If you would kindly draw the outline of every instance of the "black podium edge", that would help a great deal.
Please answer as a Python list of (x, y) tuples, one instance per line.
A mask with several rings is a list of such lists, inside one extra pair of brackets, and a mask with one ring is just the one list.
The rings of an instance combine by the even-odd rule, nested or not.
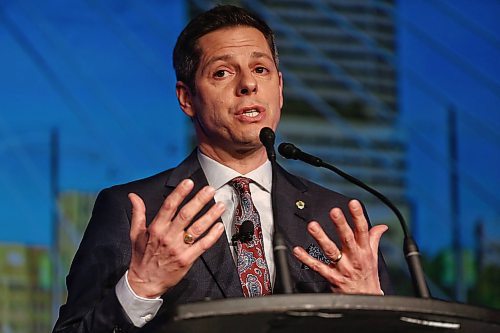
[(207, 301), (179, 305), (174, 312), (172, 320), (174, 322), (213, 316), (228, 316), (241, 314), (268, 313), (281, 313), (289, 311), (322, 312), (330, 312), (352, 310), (361, 310), (416, 313), (415, 314), (448, 316), (463, 319), (470, 319), (500, 325), (500, 311), (476, 306), (433, 299), (424, 299), (400, 296), (343, 295), (317, 294), (297, 294), (293, 295), (279, 295), (251, 298), (236, 298)]

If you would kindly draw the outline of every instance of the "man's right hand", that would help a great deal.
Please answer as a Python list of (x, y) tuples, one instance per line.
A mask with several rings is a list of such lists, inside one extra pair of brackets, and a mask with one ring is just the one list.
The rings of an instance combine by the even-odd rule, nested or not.
[[(220, 202), (215, 204), (202, 216), (191, 225), (186, 231), (192, 235), (196, 241), (192, 244), (185, 244), (184, 239), (185, 229), (200, 210), (214, 198), (215, 190), (208, 185), (202, 189), (176, 213), (180, 205), (187, 195), (192, 191), (194, 184), (192, 180), (186, 179), (179, 184), (175, 189), (164, 201), (159, 211), (149, 226), (146, 228), (146, 208), (142, 199), (136, 194), (130, 192), (129, 197), (132, 204), (132, 217), (130, 235), (132, 246), (132, 254), (128, 274), (128, 282), (133, 291), (139, 296), (147, 298), (153, 298), (158, 297), (177, 284), (187, 273), (196, 259), (208, 249), (215, 244), (224, 231), (223, 223), (213, 223), (220, 217), (224, 210), (224, 205)], [(209, 232), (203, 237), (199, 237), (210, 228)]]

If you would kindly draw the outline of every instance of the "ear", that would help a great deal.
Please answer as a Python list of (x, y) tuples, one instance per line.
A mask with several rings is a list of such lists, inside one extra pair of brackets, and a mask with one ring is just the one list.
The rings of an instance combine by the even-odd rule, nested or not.
[(279, 72), (279, 84), (280, 102), (280, 109), (282, 109), (283, 105), (283, 100), (284, 102), (283, 95), (283, 77), (281, 72)]
[(185, 83), (181, 81), (177, 81), (176, 86), (176, 93), (177, 97), (180, 107), (184, 113), (188, 116), (192, 118), (194, 115), (194, 110), (192, 106), (192, 94), (190, 89)]

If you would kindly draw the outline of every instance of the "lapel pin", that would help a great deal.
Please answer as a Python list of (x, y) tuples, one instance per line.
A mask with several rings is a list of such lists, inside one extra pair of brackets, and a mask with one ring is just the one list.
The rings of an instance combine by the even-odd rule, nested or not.
[(301, 210), (305, 208), (305, 203), (301, 200), (300, 200), (296, 202), (296, 207)]

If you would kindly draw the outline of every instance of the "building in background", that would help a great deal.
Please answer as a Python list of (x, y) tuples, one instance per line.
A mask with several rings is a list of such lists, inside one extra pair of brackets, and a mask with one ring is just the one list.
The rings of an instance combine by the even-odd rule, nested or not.
[(52, 329), (51, 301), (51, 267), (48, 247), (28, 246), (20, 244), (0, 243), (0, 331), (4, 333), (46, 333)]
[[(277, 142), (292, 142), (302, 150), (319, 157), (360, 179), (378, 190), (394, 202), (402, 211), (408, 221), (411, 214), (410, 206), (406, 198), (405, 174), (406, 170), (406, 146), (399, 127), (396, 48), (395, 1), (334, 0), (318, 1), (257, 0), (253, 1), (223, 1), (223, 3), (243, 6), (255, 12), (267, 22), (275, 32), (279, 53), (280, 69), (283, 73), (285, 100)], [(394, 213), (373, 196), (329, 171), (322, 170), (298, 161), (288, 161), (281, 159), (282, 164), (293, 173), (301, 175), (348, 196), (360, 198), (367, 207), (371, 219), (376, 223), (388, 224), (390, 228), (383, 241), (384, 254), (397, 275), (407, 274), (401, 249), (402, 235), (401, 228)], [(212, 7), (216, 2), (189, 0), (191, 16)], [(406, 292), (411, 292), (406, 284), (400, 287)], [(408, 280), (404, 275), (400, 281)]]
[[(368, 183), (378, 188), (399, 204), (405, 204), (405, 145), (397, 127), (398, 111), (394, 1), (347, 1), (341, 0), (319, 1), (222, 1), (244, 6), (257, 13), (270, 24), (275, 32), (280, 55), (280, 69), (283, 73), (285, 84), (285, 103), (279, 131), (280, 139), (292, 141), (308, 152), (316, 153), (324, 159), (348, 170)], [(299, 173), (325, 184), (333, 186), (341, 192), (371, 202), (374, 198), (330, 175), (320, 175), (318, 171), (295, 162), (286, 164)], [(212, 7), (213, 2), (190, 0), (191, 15)], [(393, 220), (388, 215), (384, 220)]]
[(58, 314), (59, 306), (65, 303), (67, 294), (65, 279), (68, 273), (74, 256), (77, 250), (84, 232), (87, 226), (96, 197), (95, 193), (90, 193), (72, 191), (61, 193), (58, 200), (58, 222), (57, 239), (55, 245), (56, 260), (58, 267), (52, 271), (55, 277), (53, 280), (52, 293), (54, 301), (52, 310), (54, 319)]
[(35, 246), (27, 246), (23, 244), (0, 243), (0, 333), (43, 333), (50, 332), (57, 314), (59, 306), (65, 302), (66, 298), (65, 278), (86, 227), (95, 199), (94, 193), (90, 194), (73, 192), (59, 194), (59, 236), (57, 246), (57, 260), (51, 260), (51, 253), (49, 247)]

